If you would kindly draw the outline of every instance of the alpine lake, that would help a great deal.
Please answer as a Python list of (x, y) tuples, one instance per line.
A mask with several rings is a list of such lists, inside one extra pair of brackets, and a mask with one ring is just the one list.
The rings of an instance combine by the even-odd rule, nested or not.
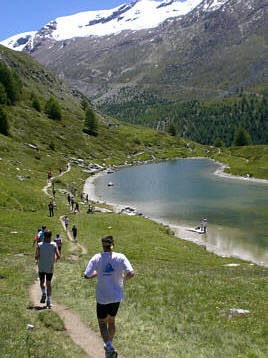
[[(133, 207), (146, 217), (170, 226), (180, 238), (192, 241), (205, 246), (207, 250), (222, 256), (234, 257), (250, 261), (257, 264), (268, 266), (268, 184), (215, 175), (215, 171), (221, 166), (209, 159), (179, 159), (174, 160), (122, 168), (114, 173), (98, 176), (94, 181), (95, 198), (124, 207), (128, 206)], [(201, 233), (194, 230), (201, 224), (202, 217), (208, 218), (207, 233)]]

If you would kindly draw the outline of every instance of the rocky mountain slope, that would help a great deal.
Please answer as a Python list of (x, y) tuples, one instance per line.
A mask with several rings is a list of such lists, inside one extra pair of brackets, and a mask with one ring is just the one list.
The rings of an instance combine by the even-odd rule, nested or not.
[[(169, 17), (165, 14), (165, 21), (151, 28), (115, 30), (101, 35), (93, 32), (92, 36), (64, 38), (59, 35), (60, 21), (58, 20), (50, 23), (25, 42), (23, 51), (28, 52), (40, 62), (67, 79), (71, 84), (93, 100), (102, 102), (120, 91), (121, 100), (127, 100), (132, 96), (132, 92), (146, 90), (159, 96), (179, 101), (191, 98), (207, 99), (224, 96), (234, 92), (238, 88), (244, 88), (268, 84), (267, 61), (268, 48), (267, 43), (268, 24), (267, 19), (267, 0), (205, 0), (201, 1), (187, 1), (189, 8), (177, 16)], [(89, 21), (85, 26), (112, 27), (111, 21), (121, 21), (130, 22), (124, 13), (126, 9), (123, 5), (117, 14), (113, 11)], [(143, 4), (153, 3), (166, 10), (176, 5), (178, 1), (166, 1), (160, 2), (144, 0), (128, 4), (128, 11), (133, 11)], [(122, 88), (127, 88), (125, 98), (122, 94)], [(130, 21), (138, 21), (131, 13)], [(172, 11), (172, 15), (178, 15), (176, 11)]]

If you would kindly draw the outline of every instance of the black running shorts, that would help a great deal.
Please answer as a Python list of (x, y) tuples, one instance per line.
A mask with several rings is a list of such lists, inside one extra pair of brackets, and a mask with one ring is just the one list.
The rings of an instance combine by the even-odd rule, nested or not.
[(101, 304), (97, 303), (97, 317), (100, 319), (104, 319), (109, 315), (115, 317), (119, 308), (120, 302), (113, 302), (115, 303), (105, 304)]
[(47, 281), (52, 281), (53, 273), (51, 273), (39, 272), (39, 275), (40, 281), (44, 281), (45, 278), (45, 276)]

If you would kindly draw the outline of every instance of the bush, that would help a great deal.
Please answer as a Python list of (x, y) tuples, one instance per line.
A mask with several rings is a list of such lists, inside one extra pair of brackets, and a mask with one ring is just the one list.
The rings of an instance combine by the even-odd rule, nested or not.
[(7, 136), (8, 134), (9, 136), (9, 127), (8, 118), (6, 113), (2, 107), (0, 107), (0, 133)]
[(48, 116), (50, 118), (56, 120), (61, 120), (62, 116), (61, 113), (61, 109), (59, 104), (57, 100), (53, 98), (50, 98), (47, 102), (45, 106), (45, 112)]

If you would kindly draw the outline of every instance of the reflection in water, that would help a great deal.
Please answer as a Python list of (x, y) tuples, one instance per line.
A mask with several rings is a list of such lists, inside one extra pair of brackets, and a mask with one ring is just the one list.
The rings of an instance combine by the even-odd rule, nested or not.
[[(145, 215), (161, 222), (175, 226), (177, 235), (182, 238), (191, 240), (198, 243), (204, 244), (204, 235), (188, 231), (200, 224), (200, 220), (204, 216), (208, 218), (208, 231), (206, 241), (207, 249), (223, 256), (234, 256), (259, 263), (264, 262), (268, 267), (268, 185), (223, 178), (212, 175), (219, 166), (212, 161), (201, 159), (183, 159), (181, 160), (171, 161), (128, 168), (123, 169), (115, 173), (99, 177), (95, 183), (95, 192), (96, 196), (113, 203), (134, 206)], [(110, 187), (106, 186), (110, 180), (116, 185)]]

